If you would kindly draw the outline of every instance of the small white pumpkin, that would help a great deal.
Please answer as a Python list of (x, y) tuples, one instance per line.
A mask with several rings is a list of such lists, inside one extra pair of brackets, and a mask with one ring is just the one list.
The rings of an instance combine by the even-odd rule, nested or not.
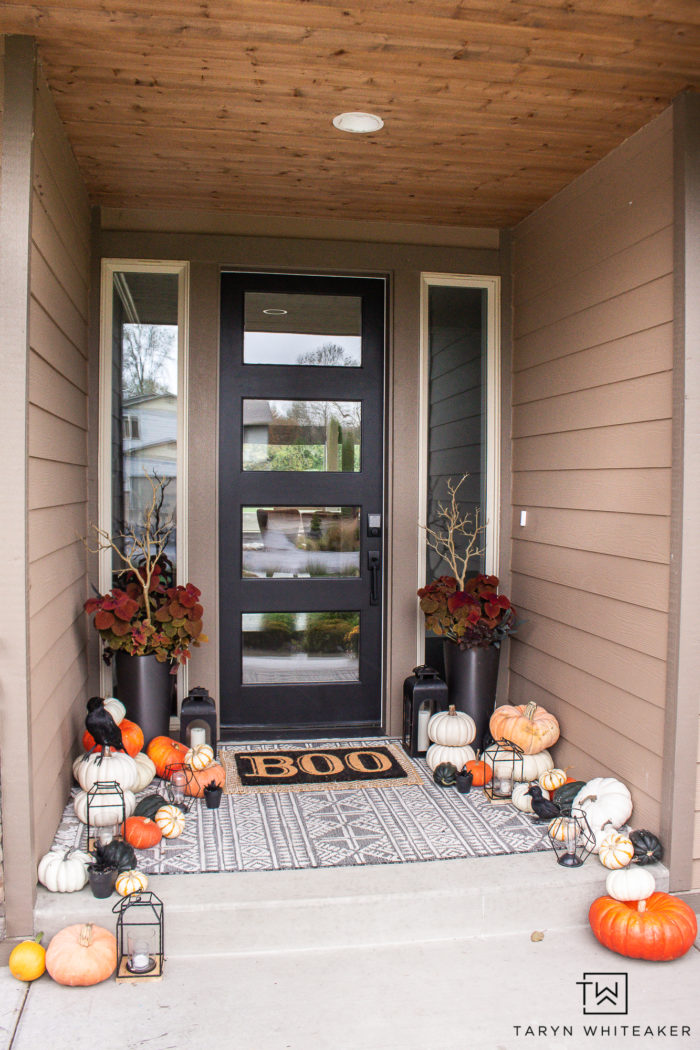
[(551, 820), (548, 826), (548, 836), (558, 842), (565, 842), (567, 837), (567, 832), (572, 818), (563, 816), (558, 816)]
[(646, 900), (655, 890), (655, 878), (644, 866), (634, 865), (617, 870), (610, 871), (606, 880), (606, 888), (607, 894), (617, 900), (623, 901)]
[(485, 749), (481, 757), (493, 768), (496, 776), (507, 776), (512, 771), (516, 782), (529, 782), (538, 781), (541, 774), (554, 767), (554, 762), (549, 751), (545, 750), (533, 755), (524, 755), (520, 758), (516, 757), (514, 762), (509, 759), (500, 758), (494, 763), (495, 751), (501, 747), (497, 744), (493, 744)]
[(174, 838), (179, 836), (185, 828), (185, 815), (179, 807), (171, 804), (167, 804), (159, 809), (156, 813), (154, 819), (160, 828), (162, 833), (165, 838)]
[(466, 763), (475, 759), (475, 753), (472, 747), (468, 745), (460, 746), (450, 746), (434, 743), (428, 749), (425, 760), (430, 770), (434, 772), (438, 765), (444, 762), (450, 763), (460, 770)]
[(40, 861), (38, 867), (38, 881), (52, 892), (73, 892), (81, 890), (88, 881), (87, 865), (91, 863), (93, 858), (86, 852), (73, 849), (51, 849)]
[(148, 879), (146, 874), (134, 869), (121, 872), (117, 877), (115, 884), (116, 891), (122, 896), (127, 896), (133, 893), (145, 891), (148, 885)]
[[(532, 813), (532, 798), (529, 794), (530, 782), (520, 782), (514, 784), (511, 800), (518, 810), (525, 813)], [(543, 789), (542, 792), (543, 798), (549, 798), (549, 793)]]
[(98, 781), (106, 782), (111, 781), (118, 783), (123, 790), (132, 790), (138, 779), (138, 771), (134, 759), (126, 753), (106, 749), (104, 756), (98, 751), (87, 753), (77, 759), (73, 765), (74, 774), (81, 788), (87, 792)]
[(607, 833), (600, 843), (598, 849), (599, 860), (607, 869), (622, 869), (630, 863), (634, 854), (634, 845), (628, 836), (615, 832)]
[(553, 768), (542, 773), (538, 779), (539, 786), (544, 790), (550, 792), (554, 792), (558, 787), (562, 786), (566, 783), (567, 777), (566, 771), (558, 768)]
[[(136, 806), (136, 799), (133, 791), (127, 790), (123, 792), (124, 811), (122, 811), (121, 798), (115, 790), (102, 793), (90, 806), (90, 821), (91, 827), (105, 827), (120, 823), (124, 819), (132, 815)], [(74, 810), (79, 820), (83, 823), (87, 824), (87, 810), (88, 792), (83, 790), (77, 793), (74, 799)]]
[(606, 824), (618, 830), (629, 818), (633, 808), (631, 794), (628, 788), (621, 782), (613, 778), (601, 778), (593, 779), (585, 784), (573, 800), (572, 809), (579, 808), (583, 810), (596, 840), (594, 851), (598, 852), (599, 847), (606, 835), (600, 833)]
[(138, 752), (134, 758), (134, 762), (136, 766), (138, 778), (135, 784), (133, 785), (132, 790), (137, 793), (145, 789), (152, 781), (156, 774), (156, 768), (154, 763), (148, 755), (144, 752)]
[(199, 744), (187, 751), (184, 760), (184, 764), (194, 770), (199, 771), (206, 769), (214, 761), (214, 754), (213, 749), (210, 745), (204, 744)]
[(116, 725), (119, 725), (126, 716), (126, 710), (125, 706), (120, 700), (115, 697), (109, 697), (104, 700), (104, 708), (112, 717)]
[(463, 746), (472, 743), (476, 734), (476, 724), (473, 718), (464, 712), (457, 711), (455, 705), (450, 705), (447, 712), (441, 711), (434, 714), (428, 722), (427, 731), (429, 739), (435, 743), (448, 746)]

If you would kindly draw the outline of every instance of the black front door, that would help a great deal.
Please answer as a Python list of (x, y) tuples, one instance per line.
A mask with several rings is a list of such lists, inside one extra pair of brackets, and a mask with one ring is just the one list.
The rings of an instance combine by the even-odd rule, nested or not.
[(221, 723), (224, 737), (243, 736), (376, 732), (381, 728), (383, 489), (383, 422), (385, 281), (378, 279), (228, 273), (222, 274), (220, 388), (220, 615)]

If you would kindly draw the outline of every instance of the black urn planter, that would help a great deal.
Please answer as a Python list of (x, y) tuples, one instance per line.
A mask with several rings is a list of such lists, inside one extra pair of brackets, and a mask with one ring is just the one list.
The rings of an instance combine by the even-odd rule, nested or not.
[(140, 726), (144, 734), (144, 750), (152, 739), (158, 736), (169, 736), (170, 720), (175, 676), (170, 674), (172, 666), (170, 662), (160, 663), (153, 654), (139, 656), (118, 651), (114, 657), (117, 675), (117, 696), (126, 707), (126, 717)]
[(215, 788), (204, 788), (204, 797), (206, 808), (211, 809), (217, 809), (220, 805), (223, 787), (219, 786)]
[(462, 770), (457, 773), (456, 781), (457, 791), (465, 794), (470, 792), (473, 782), (473, 775), (470, 771)]
[(489, 721), (495, 705), (500, 653), (500, 647), (492, 646), (472, 648), (463, 650), (454, 642), (445, 640), (443, 644), (445, 665), (445, 677), (448, 690), (449, 703), (454, 704), (457, 709), (471, 716), (477, 725), (473, 746), (480, 751), (484, 748), (489, 728)]
[(95, 898), (103, 899), (110, 897), (114, 890), (117, 876), (117, 871), (116, 867), (104, 869), (97, 869), (92, 866), (88, 866), (88, 876), (90, 887)]

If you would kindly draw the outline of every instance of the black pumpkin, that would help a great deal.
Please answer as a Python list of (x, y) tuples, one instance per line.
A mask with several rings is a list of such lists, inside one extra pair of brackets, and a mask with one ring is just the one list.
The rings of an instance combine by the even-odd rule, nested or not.
[(142, 798), (138, 803), (135, 808), (133, 815), (145, 817), (153, 819), (158, 809), (167, 804), (167, 800), (158, 794), (151, 794)]
[(110, 866), (116, 867), (118, 872), (134, 869), (137, 867), (136, 855), (132, 846), (125, 841), (119, 839), (115, 839), (101, 847), (101, 852), (104, 862)]
[(643, 865), (651, 864), (662, 859), (663, 855), (663, 846), (659, 839), (652, 833), (643, 829), (631, 831), (629, 837), (633, 844), (634, 849), (633, 862)]
[(571, 815), (571, 809), (574, 798), (585, 785), (584, 781), (575, 781), (563, 784), (554, 791), (552, 799), (559, 807), (562, 815), (567, 816)]
[(433, 775), (434, 782), (441, 787), (450, 787), (456, 785), (457, 768), (451, 763), (445, 762), (439, 764), (435, 769)]

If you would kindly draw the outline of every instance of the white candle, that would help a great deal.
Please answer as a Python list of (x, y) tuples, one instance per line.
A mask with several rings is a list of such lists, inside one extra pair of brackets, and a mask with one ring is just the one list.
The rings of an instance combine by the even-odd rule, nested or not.
[(427, 751), (429, 745), (429, 741), (427, 729), (431, 714), (429, 707), (422, 706), (418, 713), (417, 751)]
[(192, 727), (190, 731), (190, 747), (194, 748), (198, 746), (206, 744), (206, 730), (201, 727)]

